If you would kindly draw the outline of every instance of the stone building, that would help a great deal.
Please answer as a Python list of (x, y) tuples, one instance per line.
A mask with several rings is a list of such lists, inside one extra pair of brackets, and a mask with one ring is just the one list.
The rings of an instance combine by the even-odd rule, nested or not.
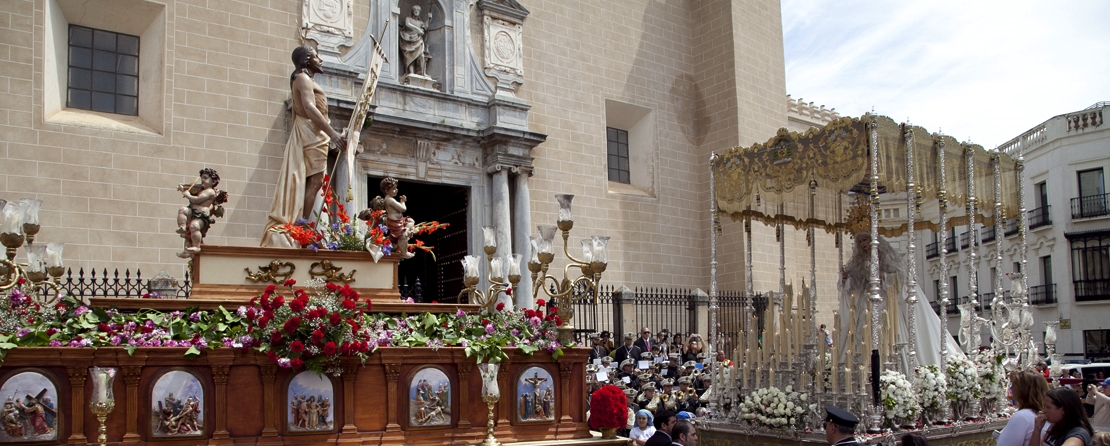
[[(436, 239), (438, 262), (421, 256), (403, 263), (402, 276), (423, 277), (427, 295), (450, 296), (458, 287), (459, 256), (480, 250), (482, 225), (498, 225), (500, 250), (523, 252), (536, 224), (554, 224), (557, 208), (554, 193), (575, 193), (572, 245), (588, 234), (612, 236), (606, 283), (633, 286), (670, 286), (709, 289), (709, 186), (707, 164), (711, 152), (767, 140), (782, 126), (799, 129), (828, 122), (836, 113), (786, 99), (780, 2), (769, 0), (670, 2), (643, 0), (615, 3), (579, 1), (438, 0), (421, 3), (408, 0), (203, 1), (191, 0), (11, 0), (0, 5), (0, 193), (9, 199), (31, 196), (44, 200), (40, 240), (66, 242), (65, 263), (72, 268), (142, 269), (146, 278), (161, 270), (179, 278), (185, 273), (173, 216), (183, 201), (174, 186), (191, 181), (202, 166), (217, 169), (230, 196), (227, 215), (209, 233), (206, 244), (257, 246), (273, 195), (289, 126), (290, 51), (302, 40), (319, 48), (325, 72), (315, 78), (328, 93), (331, 122), (340, 129), (349, 117), (369, 58), (371, 37), (381, 39), (387, 58), (357, 158), (353, 208), (365, 207), (383, 176), (396, 176), (417, 220), (441, 220), (453, 225)], [(743, 290), (743, 239), (740, 223), (725, 221), (720, 253), (721, 289)], [(399, 38), (415, 6), (420, 6), (427, 56), (424, 76), (412, 77), (402, 62)], [(755, 228), (755, 289), (778, 288), (778, 247), (770, 227)], [(804, 232), (787, 235), (788, 277), (795, 283), (810, 269)], [(820, 262), (819, 296), (834, 297), (835, 262)], [(835, 256), (831, 235), (817, 238), (823, 256)], [(608, 155), (609, 140), (627, 147)]]

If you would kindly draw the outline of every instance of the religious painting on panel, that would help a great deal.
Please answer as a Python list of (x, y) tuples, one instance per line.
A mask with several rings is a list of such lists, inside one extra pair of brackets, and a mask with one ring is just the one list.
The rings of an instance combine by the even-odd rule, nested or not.
[(0, 443), (23, 443), (45, 441), (55, 441), (59, 438), (57, 429), (60, 421), (57, 410), (58, 397), (55, 386), (49, 378), (39, 372), (21, 372), (13, 375), (0, 386), (0, 394), (4, 399), (3, 408), (0, 417), (4, 428), (0, 435)]
[(334, 392), (333, 384), (328, 377), (309, 371), (301, 371), (290, 381), (287, 391), (286, 407), (290, 408), (286, 420), (288, 432), (296, 433), (303, 432), (325, 432), (334, 430)]
[(452, 421), (451, 404), (451, 381), (443, 370), (436, 367), (430, 366), (416, 370), (409, 382), (409, 427), (450, 426)]
[(554, 421), (555, 400), (554, 382), (550, 373), (542, 366), (531, 366), (523, 369), (518, 376), (515, 386), (517, 421)]
[(154, 438), (204, 437), (204, 402), (205, 398), (203, 385), (196, 375), (184, 370), (171, 370), (158, 377), (151, 392), (151, 431)]

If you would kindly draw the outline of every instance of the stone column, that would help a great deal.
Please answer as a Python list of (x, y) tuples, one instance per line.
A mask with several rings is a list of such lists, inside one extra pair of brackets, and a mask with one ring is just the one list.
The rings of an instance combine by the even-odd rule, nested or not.
[(511, 234), (512, 230), (512, 222), (510, 206), (510, 195), (508, 177), (511, 166), (498, 164), (490, 167), (488, 171), (491, 175), (491, 195), (492, 213), (489, 223), (497, 227), (497, 251), (495, 256), (505, 256), (511, 254), (512, 248)]
[(71, 434), (67, 440), (67, 444), (87, 444), (87, 438), (84, 432), (84, 414), (88, 409), (85, 399), (85, 382), (89, 367), (83, 366), (77, 367), (67, 367), (67, 373), (70, 381), (71, 389)]
[(528, 184), (528, 178), (533, 174), (533, 169), (529, 167), (520, 167), (516, 169), (514, 202), (513, 209), (513, 225), (512, 229), (514, 252), (522, 255), (520, 269), (522, 273), (522, 279), (514, 292), (514, 306), (518, 309), (529, 309), (533, 307), (532, 292), (532, 285), (528, 271), (527, 264), (531, 251), (529, 236), (531, 232), (530, 205), (530, 194)]
[(126, 432), (123, 438), (123, 443), (136, 443), (140, 441), (141, 437), (137, 431), (137, 427), (139, 416), (139, 398), (138, 385), (140, 381), (142, 368), (141, 366), (123, 366), (122, 370), (126, 387)]
[[(691, 325), (691, 329), (703, 334), (710, 333), (709, 320), (709, 295), (699, 288), (690, 293), (689, 299), (693, 300), (696, 308), (694, 315), (695, 319)], [(713, 341), (716, 342), (715, 338)]]
[(614, 329), (613, 338), (615, 342), (620, 342), (624, 332), (638, 332), (635, 309), (636, 293), (631, 289), (623, 285), (613, 292), (613, 298), (615, 307), (619, 310), (620, 317), (615, 321), (619, 323)]

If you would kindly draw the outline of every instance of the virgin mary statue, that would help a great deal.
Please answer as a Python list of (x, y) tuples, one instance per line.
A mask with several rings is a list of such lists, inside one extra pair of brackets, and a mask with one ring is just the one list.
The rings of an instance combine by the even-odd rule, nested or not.
[[(909, 304), (906, 300), (907, 277), (903, 267), (903, 259), (883, 237), (879, 238), (879, 262), (880, 294), (883, 299), (878, 311), (886, 310), (896, 328), (895, 344), (914, 342), (918, 365), (941, 364), (941, 342), (947, 342), (948, 355), (964, 356), (963, 352), (948, 331), (942, 328), (941, 320), (933, 310), (919, 287), (914, 288), (917, 297), (914, 307), (916, 326), (916, 340), (909, 339)], [(866, 325), (872, 323), (865, 310), (871, 309), (868, 293), (870, 273), (870, 233), (862, 232), (854, 236), (854, 252), (842, 269), (839, 283), (840, 301), (839, 317), (838, 348), (842, 355), (850, 344), (853, 351), (870, 351), (871, 339), (860, 339)], [(895, 361), (904, 370), (908, 370), (908, 346)], [(853, 333), (853, 339), (849, 339), (849, 330)]]

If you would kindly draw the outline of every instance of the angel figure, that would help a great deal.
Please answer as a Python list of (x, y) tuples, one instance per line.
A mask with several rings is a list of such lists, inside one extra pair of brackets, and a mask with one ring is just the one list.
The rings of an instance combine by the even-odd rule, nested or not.
[(177, 217), (177, 233), (185, 239), (183, 252), (178, 253), (178, 257), (187, 258), (200, 251), (203, 240), (216, 218), (222, 218), (224, 214), (222, 204), (227, 202), (228, 198), (226, 191), (216, 189), (220, 181), (219, 175), (214, 169), (206, 168), (199, 171), (199, 179), (190, 185), (182, 184), (176, 188), (190, 203), (180, 208)]
[[(380, 189), (384, 197), (378, 196), (371, 201), (371, 207), (361, 212), (358, 218), (367, 222), (368, 225), (385, 225), (390, 239), (395, 245), (395, 250), (402, 259), (412, 258), (414, 254), (409, 251), (409, 239), (415, 234), (415, 223), (413, 218), (403, 216), (407, 209), (407, 198), (403, 195), (398, 196), (398, 181), (391, 177), (385, 177), (380, 184)], [(377, 219), (374, 215), (380, 215)], [(367, 248), (372, 250), (369, 245), (370, 241)]]

